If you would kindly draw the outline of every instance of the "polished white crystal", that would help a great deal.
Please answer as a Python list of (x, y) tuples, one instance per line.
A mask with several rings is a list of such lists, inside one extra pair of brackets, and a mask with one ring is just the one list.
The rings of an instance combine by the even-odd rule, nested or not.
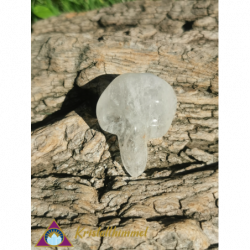
[(168, 131), (174, 117), (176, 111), (177, 99), (173, 88), (164, 80), (150, 73), (128, 73), (119, 76), (113, 80), (103, 93), (98, 101), (96, 110), (99, 123), (102, 129), (106, 131), (117, 135), (119, 144), (121, 157), (124, 167), (131, 176), (136, 177), (140, 175), (146, 169), (147, 155), (147, 140), (160, 137)]

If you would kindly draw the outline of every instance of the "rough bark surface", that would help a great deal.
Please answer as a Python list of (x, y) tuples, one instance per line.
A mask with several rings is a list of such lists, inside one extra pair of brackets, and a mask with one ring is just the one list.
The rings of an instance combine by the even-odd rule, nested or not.
[[(167, 1), (138, 1), (115, 5), (109, 8), (79, 14), (71, 13), (37, 22), (33, 25), (32, 42), (32, 186), (32, 246), (34, 246), (54, 217), (76, 249), (179, 249), (185, 250), (217, 249), (218, 245), (218, 8), (218, 2), (210, 0), (200, 1)], [(100, 129), (95, 113), (95, 106), (98, 98), (115, 76), (129, 72), (150, 72), (162, 78), (172, 85), (176, 92), (178, 100), (178, 106), (176, 116), (168, 133), (162, 137), (148, 142), (148, 161), (146, 170), (139, 178), (131, 178), (125, 171), (121, 161), (119, 147), (116, 136), (105, 132)], [(94, 230), (100, 227), (104, 229), (115, 225), (117, 229), (131, 229), (144, 230), (148, 227), (147, 237), (86, 237), (74, 239), (78, 226)]]

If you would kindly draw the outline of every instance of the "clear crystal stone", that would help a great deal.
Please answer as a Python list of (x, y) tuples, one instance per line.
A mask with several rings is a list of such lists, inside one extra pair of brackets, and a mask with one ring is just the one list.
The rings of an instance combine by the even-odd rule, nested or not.
[(150, 73), (128, 73), (119, 76), (112, 81), (102, 94), (97, 104), (97, 118), (102, 129), (106, 131), (117, 135), (119, 144), (121, 157), (124, 167), (131, 176), (136, 177), (143, 173), (146, 167), (147, 159), (147, 140), (160, 137), (167, 133), (170, 127), (176, 111), (177, 99), (173, 88), (164, 80)]

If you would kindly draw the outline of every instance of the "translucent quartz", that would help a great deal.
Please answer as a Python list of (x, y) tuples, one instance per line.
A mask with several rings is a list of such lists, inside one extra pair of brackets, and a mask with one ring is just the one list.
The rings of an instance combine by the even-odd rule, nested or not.
[(97, 104), (97, 118), (102, 129), (106, 131), (117, 135), (119, 144), (121, 157), (124, 167), (131, 176), (136, 177), (143, 173), (146, 167), (147, 159), (147, 140), (160, 137), (168, 132), (176, 111), (177, 99), (173, 88), (164, 80), (150, 73), (128, 73), (119, 76), (112, 81), (102, 94)]

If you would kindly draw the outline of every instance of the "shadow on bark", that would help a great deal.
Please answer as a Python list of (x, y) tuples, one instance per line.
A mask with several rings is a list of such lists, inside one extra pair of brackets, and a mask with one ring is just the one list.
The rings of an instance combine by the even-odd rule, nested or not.
[[(75, 80), (73, 88), (68, 92), (64, 101), (60, 109), (46, 117), (43, 121), (38, 122), (31, 125), (31, 132), (37, 129), (54, 123), (62, 119), (70, 112), (74, 110), (77, 114), (83, 118), (85, 118), (85, 115), (88, 115), (96, 119), (96, 106), (99, 98), (108, 85), (119, 75), (110, 75), (112, 74), (102, 75), (97, 77), (86, 84), (80, 88), (76, 83), (77, 79), (80, 73), (79, 71)], [(85, 122), (89, 125), (87, 119)]]

